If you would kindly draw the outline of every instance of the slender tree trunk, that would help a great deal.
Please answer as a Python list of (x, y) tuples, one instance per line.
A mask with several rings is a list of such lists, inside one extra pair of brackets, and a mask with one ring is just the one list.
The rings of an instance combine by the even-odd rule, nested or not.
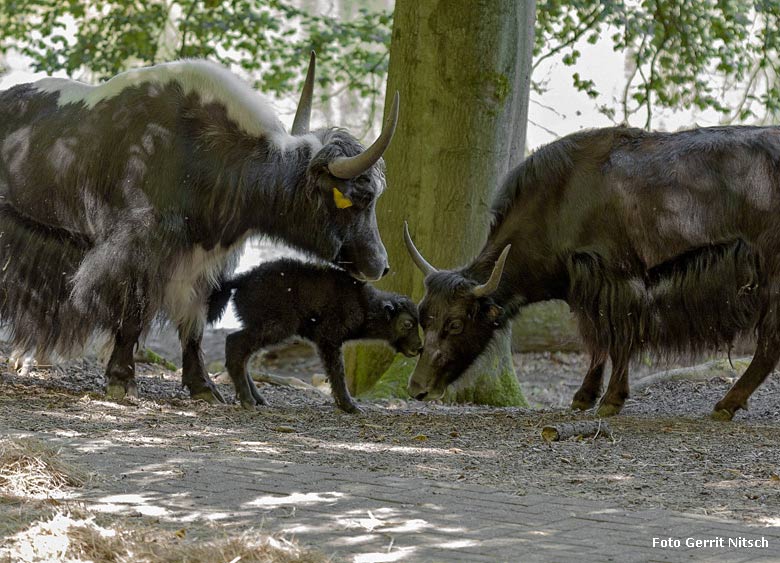
[[(423, 293), (423, 275), (414, 266), (405, 251), (402, 234), (403, 220), (407, 220), (418, 248), (436, 268), (455, 268), (468, 262), (480, 251), (488, 232), (492, 194), (507, 171), (523, 159), (526, 129), (535, 7), (533, 0), (449, 0), (445, 2), (396, 0), (387, 93), (388, 101), (396, 90), (400, 91), (401, 111), (395, 139), (386, 154), (388, 189), (378, 204), (379, 226), (389, 254), (392, 273), (380, 283), (383, 288), (409, 294), (419, 301)], [(511, 362), (509, 330), (494, 341), (491, 351), (480, 358), (456, 389), (450, 389), (445, 397), (451, 401), (471, 401), (493, 404), (525, 404)], [(368, 387), (371, 379), (386, 371), (373, 396), (390, 396), (404, 387), (414, 362), (396, 360), (388, 369), (388, 356), (375, 353), (365, 345), (347, 352), (354, 390)]]

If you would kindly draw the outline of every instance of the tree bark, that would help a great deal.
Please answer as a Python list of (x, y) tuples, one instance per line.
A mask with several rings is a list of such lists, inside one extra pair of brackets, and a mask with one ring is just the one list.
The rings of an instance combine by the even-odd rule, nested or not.
[[(454, 0), (440, 1), (396, 0), (386, 100), (391, 100), (394, 92), (400, 91), (401, 113), (393, 142), (386, 154), (388, 189), (378, 203), (378, 222), (389, 255), (392, 272), (379, 284), (382, 288), (409, 294), (418, 301), (423, 295), (423, 274), (416, 269), (406, 253), (402, 233), (403, 220), (408, 220), (417, 246), (432, 264), (440, 268), (453, 268), (466, 264), (480, 251), (489, 229), (491, 197), (506, 172), (522, 160), (524, 152), (536, 3), (530, 0)], [(510, 350), (510, 331), (505, 331), (465, 377), (471, 385), (449, 390), (446, 398), (501, 404), (525, 404), (513, 369)], [(388, 367), (387, 357), (378, 357), (365, 346), (349, 351), (347, 362), (360, 370), (351, 370), (353, 388), (364, 387), (366, 374), (384, 373), (405, 384), (414, 362), (395, 361)]]
[(512, 350), (520, 352), (557, 351), (571, 352), (584, 350), (577, 328), (576, 323), (567, 304), (563, 301), (556, 300), (533, 304), (525, 308), (513, 323), (512, 334)]

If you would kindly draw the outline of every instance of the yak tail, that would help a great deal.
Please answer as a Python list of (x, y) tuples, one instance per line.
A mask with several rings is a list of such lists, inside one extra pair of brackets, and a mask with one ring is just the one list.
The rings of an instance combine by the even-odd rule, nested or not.
[(232, 290), (238, 287), (238, 279), (227, 280), (223, 278), (219, 281), (219, 285), (212, 293), (209, 298), (208, 303), (207, 322), (211, 324), (221, 319), (228, 304), (232, 296)]

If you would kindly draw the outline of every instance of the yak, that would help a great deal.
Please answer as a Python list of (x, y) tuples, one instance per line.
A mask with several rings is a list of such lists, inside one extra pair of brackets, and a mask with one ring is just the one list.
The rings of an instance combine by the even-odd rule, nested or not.
[(177, 325), (183, 351), (183, 383), (195, 398), (222, 400), (205, 369), (200, 346), (209, 296), (220, 274), (232, 265), (249, 236), (263, 235), (342, 266), (358, 279), (375, 281), (388, 271), (387, 256), (376, 225), (375, 205), (385, 186), (383, 154), (393, 136), (398, 114), (397, 93), (386, 124), (378, 139), (366, 149), (343, 128), (309, 129), (315, 62), (313, 52), (291, 134), (287, 133), (266, 100), (226, 67), (203, 60), (184, 60), (128, 71), (96, 87), (66, 79), (48, 78), (0, 91), (0, 318), (9, 329), (15, 349), (43, 355), (73, 355), (96, 335), (113, 336), (113, 347), (106, 369), (106, 395), (116, 399), (137, 394), (132, 351), (154, 321), (164, 317)]
[(249, 271), (222, 282), (209, 299), (208, 322), (214, 322), (221, 317), (231, 297), (243, 328), (226, 336), (225, 363), (242, 407), (248, 409), (267, 404), (256, 388), (253, 380), (246, 370), (247, 362), (254, 352), (295, 335), (305, 338), (314, 344), (323, 363), (336, 405), (345, 412), (356, 413), (360, 411), (347, 390), (341, 349), (344, 342), (363, 339), (384, 340), (395, 350), (409, 357), (417, 356), (422, 347), (418, 332), (418, 314), (416, 304), (407, 296), (378, 290), (370, 284), (356, 280), (341, 269), (331, 265), (307, 263), (296, 260), (282, 259), (260, 265)]
[(424, 332), (423, 353), (408, 383), (408, 392), (419, 400), (439, 397), (489, 345), (493, 336), (528, 304), (551, 299), (566, 300), (575, 315), (583, 341), (591, 357), (590, 366), (572, 402), (572, 409), (590, 409), (599, 399), (606, 360), (612, 361), (610, 381), (596, 412), (602, 417), (619, 413), (629, 393), (629, 362), (642, 351), (666, 359), (730, 347), (738, 337), (756, 338), (755, 355), (746, 371), (714, 408), (713, 418), (729, 421), (739, 409), (747, 409), (749, 397), (775, 367), (780, 357), (780, 127), (721, 126), (668, 133), (621, 127), (583, 131), (564, 137), (536, 151), (508, 174), (493, 198), (491, 229), (484, 247), (471, 263), (456, 270), (437, 270), (421, 256), (405, 227), (406, 248), (425, 276), (425, 294), (420, 304), (420, 322)]

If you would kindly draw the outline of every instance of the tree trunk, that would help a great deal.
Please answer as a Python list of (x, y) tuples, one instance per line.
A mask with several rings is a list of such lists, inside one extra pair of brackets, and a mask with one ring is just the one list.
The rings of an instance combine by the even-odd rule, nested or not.
[(563, 301), (556, 300), (532, 304), (525, 308), (513, 323), (512, 334), (512, 350), (522, 352), (553, 351), (582, 351), (583, 347), (574, 318), (570, 311), (568, 304)]
[[(406, 254), (402, 233), (403, 220), (408, 220), (417, 246), (432, 264), (440, 268), (455, 268), (468, 262), (480, 251), (488, 232), (492, 194), (507, 171), (523, 159), (528, 105), (535, 5), (531, 0), (450, 0), (444, 2), (396, 0), (387, 92), (388, 101), (396, 90), (400, 91), (401, 111), (395, 138), (386, 155), (388, 189), (378, 203), (378, 222), (389, 255), (392, 272), (379, 284), (382, 288), (409, 294), (419, 301), (423, 293), (423, 276)], [(511, 334), (507, 330), (463, 379), (471, 384), (447, 391), (449, 400), (465, 400), (496, 404), (525, 404), (513, 369), (509, 345)], [(379, 356), (364, 345), (346, 353), (353, 368), (353, 388), (365, 388), (365, 377), (387, 372), (387, 378), (394, 378), (393, 389), (408, 378), (413, 362), (397, 360), (388, 368), (387, 356)]]

